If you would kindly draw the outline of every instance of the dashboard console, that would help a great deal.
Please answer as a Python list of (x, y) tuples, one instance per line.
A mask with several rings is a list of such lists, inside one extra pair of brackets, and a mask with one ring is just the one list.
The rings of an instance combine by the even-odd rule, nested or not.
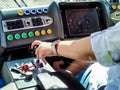
[(1, 47), (4, 48), (13, 48), (22, 46), (30, 44), (35, 40), (49, 41), (50, 40), (59, 39), (57, 38), (63, 39), (63, 30), (60, 13), (58, 9), (57, 3), (53, 2), (49, 5), (43, 6), (26, 7), (20, 8), (2, 9), (0, 11), (0, 31)]
[[(12, 86), (7, 86), (1, 90), (6, 90), (6, 88), (15, 86), (16, 90), (69, 90), (84, 90), (83, 86), (81, 86), (79, 82), (78, 82), (71, 76), (63, 72), (55, 72), (53, 68), (48, 64), (46, 68), (39, 68), (35, 69), (36, 67), (33, 62), (34, 58), (30, 58), (31, 56), (31, 52), (27, 52), (29, 51), (24, 48), (21, 49), (21, 47), (27, 46), (31, 44), (34, 40), (51, 41), (57, 39), (70, 39), (74, 37), (81, 37), (89, 35), (94, 32), (102, 30), (108, 27), (106, 10), (105, 9), (104, 5), (100, 2), (76, 2), (78, 3), (72, 2), (69, 3), (65, 2), (60, 2), (57, 6), (56, 2), (53, 2), (49, 5), (44, 6), (24, 7), (19, 8), (1, 9), (0, 12), (0, 46), (1, 64), (4, 62), (4, 65), (2, 66), (1, 75), (5, 81), (7, 85), (14, 85)], [(18, 70), (19, 65), (20, 66), (25, 66), (29, 67), (29, 65), (33, 67), (34, 69), (32, 73), (33, 74), (32, 79), (31, 77), (29, 81), (25, 79), (29, 76), (25, 74)], [(5, 50), (8, 50), (10, 49), (12, 51), (5, 52), (2, 57), (1, 53)], [(60, 84), (56, 85), (58, 81)], [(25, 70), (27, 69), (23, 67), (24, 71)], [(14, 83), (12, 84), (8, 84), (12, 82)], [(11, 58), (13, 57), (14, 59)]]

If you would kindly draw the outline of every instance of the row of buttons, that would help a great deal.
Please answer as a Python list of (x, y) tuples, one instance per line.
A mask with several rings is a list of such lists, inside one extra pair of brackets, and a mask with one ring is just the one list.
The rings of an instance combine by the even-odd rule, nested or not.
[(49, 35), (52, 34), (52, 30), (50, 29), (46, 30), (48, 31), (44, 30), (32, 32), (27, 33), (29, 34), (25, 33), (21, 33), (21, 35), (18, 33), (17, 33), (14, 35), (10, 34), (7, 36), (7, 40), (12, 41), (14, 38), (18, 40), (22, 38), (25, 39), (28, 37), (32, 37), (37, 36), (49, 34)]
[(120, 9), (120, 5), (112, 5), (112, 9)]
[(24, 15), (36, 14), (47, 13), (48, 11), (48, 9), (46, 8), (42, 9), (38, 9), (26, 10), (18, 10), (18, 15), (22, 16), (22, 15), (26, 14)]

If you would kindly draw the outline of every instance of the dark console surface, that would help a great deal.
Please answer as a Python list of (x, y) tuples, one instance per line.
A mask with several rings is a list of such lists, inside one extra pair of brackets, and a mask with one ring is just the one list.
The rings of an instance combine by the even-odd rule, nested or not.
[[(83, 86), (69, 73), (67, 72), (55, 72), (55, 71), (47, 62), (46, 66), (45, 64), (41, 65), (42, 64), (37, 62), (38, 59), (34, 58), (27, 58), (25, 59), (10, 61), (5, 62), (2, 69), (2, 76), (6, 83), (7, 84), (12, 83), (10, 82), (14, 82), (16, 87), (16, 90), (22, 89), (22, 90), (26, 89), (35, 90), (79, 90), (77, 89), (82, 90), (84, 90)], [(3, 89), (1, 90), (5, 90), (3, 86)], [(4, 87), (6, 88), (8, 86)]]

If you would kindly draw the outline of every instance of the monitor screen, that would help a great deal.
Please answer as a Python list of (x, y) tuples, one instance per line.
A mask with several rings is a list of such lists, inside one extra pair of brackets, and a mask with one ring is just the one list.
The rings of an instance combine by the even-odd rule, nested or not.
[(99, 25), (99, 21), (96, 8), (85, 8), (83, 9), (69, 9), (65, 10), (65, 13), (66, 23), (69, 35), (72, 36), (84, 35), (88, 35), (93, 32), (99, 31), (100, 29)]

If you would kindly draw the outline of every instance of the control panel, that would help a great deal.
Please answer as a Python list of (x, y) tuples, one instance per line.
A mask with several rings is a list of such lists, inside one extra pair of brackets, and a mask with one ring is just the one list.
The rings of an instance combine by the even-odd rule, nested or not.
[[(2, 68), (3, 69), (2, 71), (2, 75), (4, 79), (7, 84), (15, 80), (17, 81), (18, 80), (23, 80), (23, 79), (27, 80), (31, 80), (34, 79), (30, 77), (36, 77), (37, 74), (47, 72), (52, 72), (56, 71), (47, 63), (45, 66), (44, 63), (41, 62), (41, 60), (34, 57), (31, 58), (20, 59), (16, 60), (10, 61), (5, 62)], [(30, 71), (32, 73), (30, 74)], [(29, 76), (31, 75), (32, 75), (33, 76)], [(20, 87), (22, 87), (21, 85)]]
[(62, 22), (61, 23), (61, 18), (60, 13), (58, 9), (58, 7), (55, 2), (53, 2), (49, 5), (39, 6), (30, 7), (18, 8), (6, 9), (2, 9), (0, 12), (0, 20), (3, 22), (0, 22), (1, 45), (2, 48), (8, 48), (19, 47), (24, 45), (28, 45), (32, 43), (34, 40), (38, 40), (47, 41), (57, 39), (59, 38), (62, 39), (64, 38)]
[[(5, 87), (2, 88), (2, 90), (7, 90), (14, 87), (15, 89), (13, 90), (62, 90), (85, 90), (84, 88), (70, 73), (66, 72), (55, 72), (55, 71), (48, 63), (46, 64), (42, 63), (42, 60), (34, 57), (32, 58), (19, 59), (11, 61), (6, 61), (3, 66), (1, 74), (6, 84)], [(13, 83), (11, 86), (12, 81)]]
[[(26, 89), (26, 88), (30, 89), (32, 87), (37, 87), (38, 83), (37, 85), (37, 75), (41, 73), (55, 72), (54, 71), (54, 70), (47, 62), (47, 64), (43, 66), (43, 64), (37, 61), (39, 61), (41, 60), (34, 57), (32, 58), (28, 58), (22, 59), (11, 61), (9, 61), (5, 62), (2, 68), (2, 72), (1, 74), (5, 81), (6, 85), (12, 82), (14, 82), (16, 85), (17, 90)], [(37, 90), (39, 90), (38, 88)]]

